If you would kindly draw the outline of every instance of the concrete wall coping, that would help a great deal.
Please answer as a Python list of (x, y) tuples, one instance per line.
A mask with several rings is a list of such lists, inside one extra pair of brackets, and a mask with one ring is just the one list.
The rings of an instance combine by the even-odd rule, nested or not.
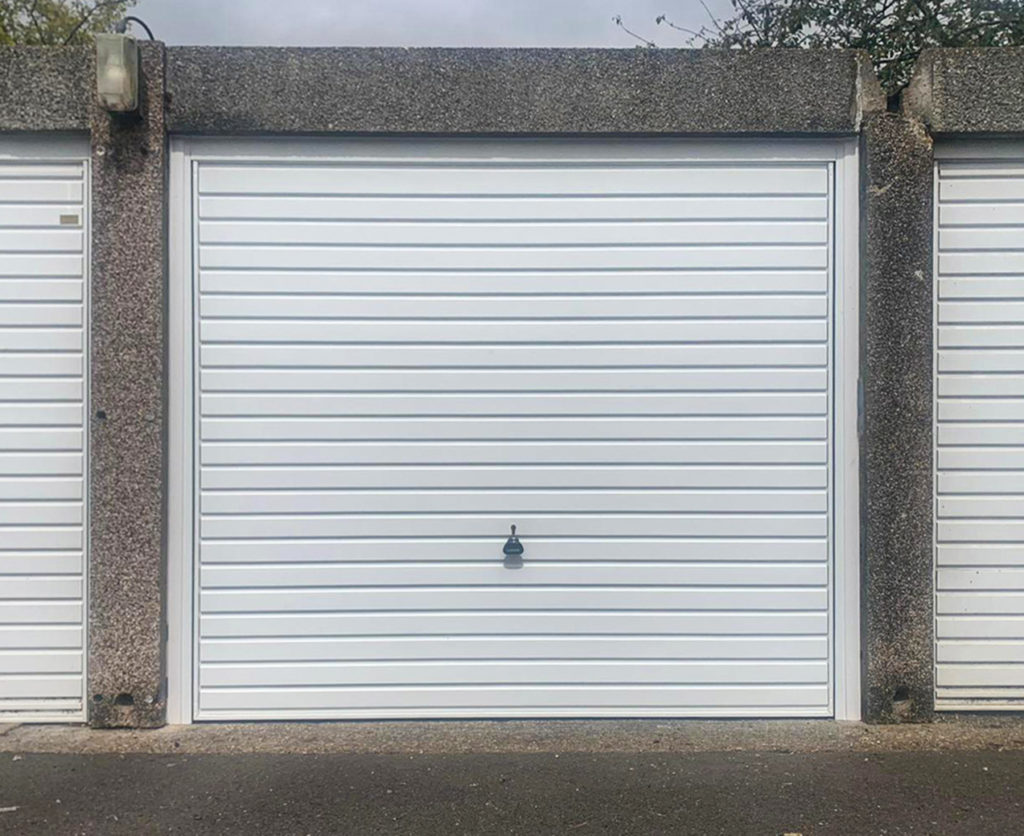
[(1024, 47), (1007, 48), (933, 49), (924, 51), (917, 62), (912, 80), (904, 97), (904, 108), (907, 113), (922, 120), (933, 135), (970, 135), (979, 134), (1000, 135), (1024, 133)]
[[(168, 131), (180, 133), (462, 133), (841, 134), (858, 132), (864, 114), (884, 110), (884, 100), (865, 54), (854, 50), (798, 50), (474, 49), (173, 47), (168, 49)], [(904, 97), (904, 109), (938, 135), (1024, 134), (1024, 47), (925, 50)], [(0, 132), (88, 131), (94, 78), (91, 47), (0, 47)]]
[(884, 108), (884, 100), (865, 53), (853, 50), (760, 50), (530, 49), (266, 48), (174, 47), (167, 49), (169, 102), (167, 115), (169, 132), (200, 134), (295, 133), (554, 134), (788, 134), (819, 135), (856, 133), (865, 112)]

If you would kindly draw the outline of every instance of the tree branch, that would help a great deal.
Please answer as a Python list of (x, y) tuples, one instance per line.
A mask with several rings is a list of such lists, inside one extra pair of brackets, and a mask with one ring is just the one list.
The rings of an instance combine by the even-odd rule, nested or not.
[(119, 5), (124, 0), (100, 0), (83, 16), (64, 39), (63, 44), (67, 46), (88, 21), (102, 8)]
[(28, 17), (31, 24), (35, 30), (39, 39), (40, 45), (47, 45), (47, 38), (40, 25), (36, 13), (39, 0), (32, 0), (32, 3), (27, 12)]
[(652, 41), (629, 29), (623, 22), (621, 15), (616, 15), (612, 18), (615, 24), (646, 47), (651, 48), (655, 48), (657, 45)]
[(677, 25), (670, 20), (664, 15), (659, 15), (655, 20), (656, 24), (664, 23), (673, 29), (680, 31), (692, 36), (694, 38), (698, 38), (702, 37), (702, 33), (688, 28)]
[(768, 39), (764, 30), (759, 30), (757, 24), (759, 21), (754, 13), (751, 12), (746, 0), (734, 0), (736, 4), (741, 10), (744, 17), (754, 34), (758, 45), (768, 45)]
[(715, 16), (705, 1), (706, 0), (698, 0), (704, 9), (712, 23), (716, 31), (721, 35), (723, 31), (720, 20)]

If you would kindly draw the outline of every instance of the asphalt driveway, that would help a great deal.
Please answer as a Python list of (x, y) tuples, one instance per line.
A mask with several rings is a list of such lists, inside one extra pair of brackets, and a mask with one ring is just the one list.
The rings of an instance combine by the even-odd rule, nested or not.
[(1024, 832), (1024, 755), (1020, 751), (819, 752), (554, 753), (416, 754), (84, 754), (0, 753), (0, 833), (7, 834), (489, 834), (837, 834), (1015, 834)]

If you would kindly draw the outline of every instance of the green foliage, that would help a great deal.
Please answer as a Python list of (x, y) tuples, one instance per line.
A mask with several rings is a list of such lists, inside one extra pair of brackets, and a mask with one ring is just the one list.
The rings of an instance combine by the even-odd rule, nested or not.
[(0, 45), (40, 45), (44, 46), (86, 43), (91, 42), (93, 32), (110, 31), (115, 23), (125, 16), (127, 9), (135, 4), (136, 0), (0, 0)]
[[(655, 22), (687, 34), (690, 45), (746, 49), (759, 47), (858, 48), (866, 50), (871, 56), (883, 87), (892, 95), (907, 84), (915, 60), (923, 48), (1024, 45), (1024, 0), (731, 0), (734, 12), (721, 20), (708, 12), (710, 22), (698, 30), (689, 30), (675, 24), (663, 14)], [(653, 42), (640, 38), (647, 45), (653, 46)]]

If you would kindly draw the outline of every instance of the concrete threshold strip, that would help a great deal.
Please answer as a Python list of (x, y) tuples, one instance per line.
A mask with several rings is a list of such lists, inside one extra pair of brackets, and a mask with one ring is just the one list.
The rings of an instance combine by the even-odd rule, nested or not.
[(40, 725), (0, 725), (0, 753), (148, 754), (459, 754), (548, 752), (619, 753), (783, 752), (788, 753), (845, 752), (1024, 750), (1024, 716), (959, 715), (932, 724), (877, 726), (827, 721), (712, 721), (604, 720), (421, 722), (259, 723), (168, 726), (155, 730), (95, 730), (82, 726)]

